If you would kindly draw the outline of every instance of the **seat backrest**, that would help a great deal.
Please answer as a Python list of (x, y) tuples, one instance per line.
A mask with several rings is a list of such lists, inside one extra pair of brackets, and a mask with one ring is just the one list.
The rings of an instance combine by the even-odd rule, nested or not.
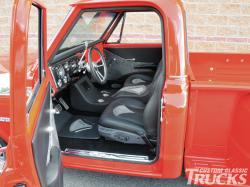
[(153, 82), (157, 81), (157, 80), (161, 73), (163, 68), (163, 60), (162, 60), (158, 63), (157, 68), (155, 74), (152, 81)]
[(149, 87), (150, 89), (149, 91), (150, 95), (149, 93), (149, 98), (151, 97), (153, 93), (156, 88), (155, 88), (157, 85), (157, 83), (162, 75), (164, 66), (163, 65), (163, 60), (161, 60), (158, 65), (154, 76), (152, 81)]
[(151, 87), (149, 100), (148, 101), (144, 110), (143, 118), (144, 124), (146, 126), (144, 126), (148, 136), (152, 137), (152, 138), (156, 137), (157, 133), (157, 128), (158, 120), (160, 109), (161, 102), (162, 90), (165, 79), (165, 67), (163, 63), (163, 61), (162, 59), (157, 68), (157, 69), (156, 73), (150, 87)]

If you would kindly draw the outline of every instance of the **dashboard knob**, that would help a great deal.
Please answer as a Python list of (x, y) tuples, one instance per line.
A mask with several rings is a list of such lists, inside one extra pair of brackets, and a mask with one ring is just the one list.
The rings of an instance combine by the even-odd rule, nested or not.
[(76, 69), (76, 65), (77, 66), (74, 62), (71, 67), (74, 69), (75, 67)]
[(62, 80), (60, 79), (59, 78), (57, 83), (58, 87), (62, 87)]
[(64, 76), (63, 81), (65, 84), (69, 81), (68, 80), (67, 76)]

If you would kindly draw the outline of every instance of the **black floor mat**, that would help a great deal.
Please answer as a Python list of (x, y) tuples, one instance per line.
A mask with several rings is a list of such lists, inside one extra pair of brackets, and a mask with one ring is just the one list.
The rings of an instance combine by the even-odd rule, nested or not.
[[(94, 116), (79, 115), (75, 116), (68, 112), (64, 111), (60, 115), (56, 115), (55, 117), (61, 149), (64, 150), (67, 148), (83, 150), (106, 152), (135, 155), (141, 155), (148, 156), (151, 160), (155, 158), (155, 151), (150, 148), (150, 147), (146, 145), (142, 145), (126, 144), (118, 142), (106, 140), (98, 135), (97, 123), (99, 118)], [(70, 133), (69, 128), (70, 130), (70, 125), (80, 118), (83, 122), (87, 122), (87, 124), (91, 124), (93, 127), (92, 129), (88, 129), (84, 131), (79, 131), (79, 133)]]
[(75, 139), (93, 139), (95, 140), (100, 138), (98, 131), (98, 125), (95, 121), (95, 118), (91, 119), (90, 118), (92, 117), (86, 117), (88, 118), (81, 116), (75, 116), (71, 118), (66, 122), (64, 122), (65, 124), (58, 133), (58, 135), (59, 137)]

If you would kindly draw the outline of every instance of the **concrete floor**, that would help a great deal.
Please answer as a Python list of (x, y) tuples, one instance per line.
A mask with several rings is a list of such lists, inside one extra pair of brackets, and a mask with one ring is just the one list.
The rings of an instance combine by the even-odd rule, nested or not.
[(67, 187), (180, 187), (189, 186), (191, 185), (187, 185), (187, 180), (183, 177), (174, 180), (172, 179), (164, 180), (143, 178), (135, 177), (123, 176), (110, 174), (82, 171), (69, 169), (65, 169), (64, 180), (64, 186)]

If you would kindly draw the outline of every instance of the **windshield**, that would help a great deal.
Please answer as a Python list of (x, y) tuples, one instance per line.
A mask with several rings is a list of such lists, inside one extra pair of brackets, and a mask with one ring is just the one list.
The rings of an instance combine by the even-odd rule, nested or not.
[(86, 41), (95, 41), (101, 39), (101, 37), (111, 23), (112, 21), (115, 17), (117, 13), (112, 12), (108, 11), (101, 11), (97, 12), (83, 12), (79, 19), (76, 23), (73, 28), (68, 35), (59, 49), (59, 52), (65, 49), (71, 48), (79, 45)]

